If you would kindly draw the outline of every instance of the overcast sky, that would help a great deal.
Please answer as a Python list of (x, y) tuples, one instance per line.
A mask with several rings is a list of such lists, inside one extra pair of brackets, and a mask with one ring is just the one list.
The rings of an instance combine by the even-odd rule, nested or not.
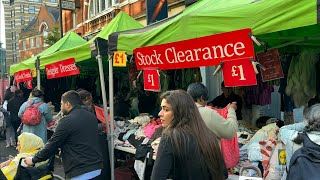
[(0, 0), (0, 43), (1, 41), (3, 43), (2, 47), (5, 47), (5, 32), (4, 17), (4, 11), (3, 7), (2, 0)]

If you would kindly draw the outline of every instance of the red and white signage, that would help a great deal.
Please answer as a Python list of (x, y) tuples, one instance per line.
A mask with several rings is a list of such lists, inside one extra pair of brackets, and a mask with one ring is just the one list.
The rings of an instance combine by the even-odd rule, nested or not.
[(253, 43), (249, 35), (251, 33), (251, 29), (244, 29), (240, 30), (224, 33), (187, 40), (165, 44), (138, 48), (134, 50), (135, 58), (138, 70), (149, 68), (156, 68), (160, 70), (175, 69), (218, 65), (221, 61), (234, 60), (232, 59), (254, 58), (254, 48)]
[(267, 69), (265, 71), (261, 71), (262, 75), (262, 78), (263, 82), (269, 81), (277, 79), (283, 78), (284, 76), (280, 60), (279, 56), (278, 49), (272, 49), (265, 52), (257, 53), (257, 58), (259, 63)]
[(143, 71), (144, 85), (144, 90), (153, 91), (160, 91), (160, 87), (161, 87), (160, 83), (160, 79), (158, 71), (154, 69), (147, 69)]
[(222, 67), (223, 74), (225, 86), (228, 87), (244, 86), (248, 86), (257, 85), (256, 74), (253, 67), (252, 63), (250, 59), (242, 59), (244, 60), (239, 60), (225, 61)]
[(51, 64), (45, 66), (46, 73), (47, 75), (47, 79), (50, 79), (63, 77), (75, 75), (80, 74), (80, 72), (78, 68), (76, 67), (74, 58), (69, 58), (71, 59), (68, 59)]
[(15, 81), (18, 83), (28, 81), (33, 79), (33, 77), (32, 77), (30, 69), (26, 69), (26, 70), (19, 71), (15, 73), (14, 74)]

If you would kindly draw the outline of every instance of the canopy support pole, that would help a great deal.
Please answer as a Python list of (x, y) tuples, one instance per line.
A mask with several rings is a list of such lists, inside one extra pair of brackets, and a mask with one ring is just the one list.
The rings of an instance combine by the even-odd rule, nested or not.
[(41, 84), (40, 79), (41, 81), (40, 77), (41, 79), (40, 72), (40, 56), (37, 56), (36, 62), (36, 66), (37, 74), (36, 72), (37, 78), (37, 89), (40, 90), (41, 90)]
[[(109, 126), (108, 112), (107, 105), (107, 101), (105, 83), (103, 67), (102, 58), (98, 48), (98, 54), (96, 57), (96, 58), (98, 62), (99, 71), (101, 88), (103, 104), (104, 114), (104, 116), (106, 120), (106, 125), (108, 144), (110, 161), (111, 173), (111, 180), (114, 180), (114, 152), (113, 131), (113, 126), (114, 128), (113, 121), (113, 95), (112, 98), (112, 102), (110, 99), (110, 119), (111, 125)], [(111, 80), (113, 85), (113, 80), (109, 77), (109, 83)]]
[(111, 140), (110, 138), (111, 147), (110, 145), (111, 152), (110, 150), (111, 156), (110, 155), (111, 168), (111, 180), (113, 180), (115, 179), (114, 174), (115, 173), (114, 170), (115, 166), (114, 168), (114, 93), (113, 76), (113, 67), (112, 56), (110, 56), (109, 59), (109, 94), (110, 118), (110, 123), (111, 125), (110, 130), (111, 128), (110, 132)]

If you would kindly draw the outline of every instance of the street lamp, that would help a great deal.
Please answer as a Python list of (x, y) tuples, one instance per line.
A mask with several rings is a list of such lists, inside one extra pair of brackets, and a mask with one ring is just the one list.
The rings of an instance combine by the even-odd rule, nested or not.
[(62, 0), (59, 0), (59, 7), (60, 21), (60, 36), (62, 39), (63, 35), (63, 30), (62, 15)]

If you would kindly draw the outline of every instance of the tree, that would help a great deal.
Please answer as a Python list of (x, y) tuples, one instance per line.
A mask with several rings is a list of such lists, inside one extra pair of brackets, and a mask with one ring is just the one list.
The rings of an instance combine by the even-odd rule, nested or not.
[(56, 43), (60, 38), (60, 30), (58, 26), (54, 26), (51, 32), (48, 33), (47, 37), (44, 38), (44, 42), (50, 46)]

